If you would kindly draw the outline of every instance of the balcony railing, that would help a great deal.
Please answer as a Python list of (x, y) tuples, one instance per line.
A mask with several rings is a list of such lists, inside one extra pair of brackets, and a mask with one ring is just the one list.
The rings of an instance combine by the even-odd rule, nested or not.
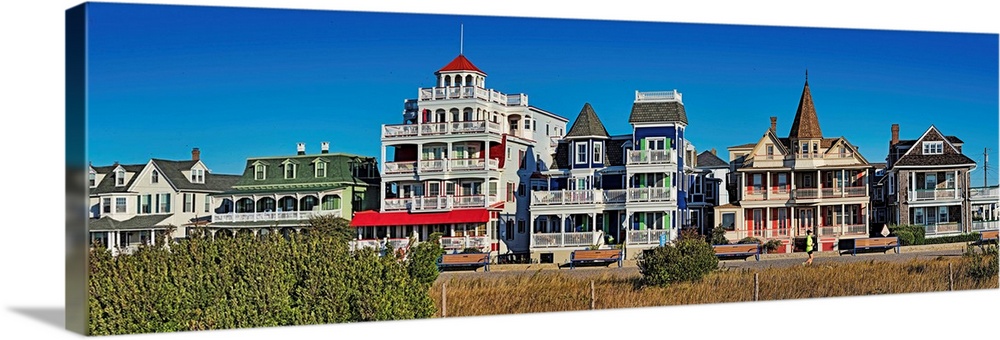
[(648, 244), (659, 244), (660, 235), (666, 235), (668, 243), (670, 241), (669, 236), (669, 230), (665, 229), (647, 229), (645, 230), (629, 230), (627, 233), (627, 244), (637, 244), (641, 245)]
[(430, 211), (449, 210), (455, 208), (462, 208), (485, 207), (490, 203), (495, 203), (498, 197), (494, 195), (489, 196), (483, 195), (473, 195), (457, 196), (449, 195), (447, 196), (422, 196), (406, 198), (385, 199), (382, 206), (384, 211), (398, 211), (402, 210), (417, 211)]
[(499, 161), (493, 158), (487, 159), (479, 158), (445, 159), (433, 159), (417, 161), (399, 162), (385, 162), (385, 174), (412, 174), (418, 171), (422, 173), (429, 172), (464, 171), (499, 170)]
[(625, 203), (627, 193), (627, 189), (613, 189), (605, 190), (597, 189), (595, 190), (569, 190), (547, 191), (536, 191), (532, 192), (532, 200), (531, 204), (536, 206), (547, 205), (565, 205), (588, 204), (615, 203)]
[(628, 164), (631, 165), (654, 164), (676, 164), (676, 157), (673, 150), (630, 150), (628, 153)]
[(566, 247), (570, 247), (589, 246), (598, 243), (599, 234), (595, 232), (567, 232), (565, 233), (538, 233), (532, 234), (532, 247), (537, 248)]
[(812, 199), (819, 198), (819, 189), (815, 188), (800, 188), (792, 191), (793, 197), (795, 199)]
[(433, 123), (407, 124), (383, 125), (382, 134), (382, 138), (390, 138), (414, 136), (428, 136), (453, 134), (488, 133), (500, 134), (502, 130), (501, 125), (497, 123), (480, 120), (476, 121), (444, 122)]
[(956, 198), (957, 190), (953, 188), (951, 189), (918, 189), (910, 193), (910, 200), (922, 201), (925, 200), (950, 199)]
[(628, 193), (627, 202), (651, 202), (674, 201), (676, 200), (676, 192), (670, 187), (647, 187), (645, 188), (628, 188)]
[(489, 244), (489, 239), (485, 236), (461, 236), (457, 237), (442, 237), (440, 240), (442, 248), (451, 250), (455, 249), (458, 250), (468, 248), (485, 249)]
[(970, 188), (970, 199), (1000, 199), (1000, 188), (996, 187), (989, 187), (987, 188)]
[(972, 221), (972, 231), (995, 230), (1000, 229), (1000, 221)]
[(639, 102), (662, 101), (675, 101), (680, 102), (682, 99), (682, 94), (675, 90), (670, 91), (654, 91), (642, 92), (636, 91), (635, 101)]
[(478, 99), (508, 106), (528, 106), (528, 97), (523, 94), (505, 94), (495, 90), (469, 86), (463, 87), (445, 87), (419, 88), (419, 101), (450, 99)]
[(962, 232), (961, 223), (957, 222), (949, 222), (945, 223), (938, 223), (928, 224), (924, 226), (926, 235), (949, 234), (958, 233)]
[(212, 223), (223, 222), (246, 222), (269, 221), (281, 221), (306, 220), (316, 216), (327, 216), (342, 217), (342, 210), (316, 210), (314, 211), (299, 211), (277, 212), (234, 213), (212, 214)]
[(417, 163), (418, 162), (412, 161), (408, 162), (385, 162), (385, 174), (400, 174), (411, 173), (415, 172)]

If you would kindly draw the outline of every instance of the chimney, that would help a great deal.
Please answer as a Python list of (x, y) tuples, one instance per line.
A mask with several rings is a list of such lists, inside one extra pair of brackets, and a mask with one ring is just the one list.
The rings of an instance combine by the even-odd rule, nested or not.
[(776, 133), (776, 127), (777, 117), (773, 116), (771, 116), (770, 119), (771, 124), (770, 126), (770, 130), (772, 133)]
[(716, 150), (717, 149), (713, 148), (710, 150), (711, 154), (716, 155)]
[(897, 124), (892, 124), (891, 130), (892, 134), (892, 137), (890, 145), (894, 145), (898, 143), (899, 141), (899, 125)]
[(300, 142), (300, 143), (297, 144), (297, 154), (300, 155), (305, 155), (305, 144)]
[(321, 153), (325, 154), (329, 153), (329, 142), (322, 142), (321, 145)]
[(200, 152), (199, 148), (193, 148), (191, 152), (191, 158), (193, 161), (197, 161), (200, 160)]

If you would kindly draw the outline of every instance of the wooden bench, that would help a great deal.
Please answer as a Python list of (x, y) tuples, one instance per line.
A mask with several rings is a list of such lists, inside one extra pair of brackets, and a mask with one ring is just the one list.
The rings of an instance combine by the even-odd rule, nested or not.
[(1000, 237), (1000, 230), (984, 230), (980, 232), (980, 238), (976, 243), (982, 248), (986, 248), (983, 245), (992, 243), (993, 244), (998, 244), (998, 237)]
[(439, 271), (446, 267), (472, 267), (474, 271), (480, 267), (484, 267), (485, 271), (489, 271), (489, 266), (490, 258), (489, 253), (473, 253), (471, 254), (445, 254), (438, 258), (437, 263)]
[(890, 250), (894, 250), (897, 255), (900, 251), (900, 243), (898, 237), (892, 236), (894, 237), (863, 238), (854, 239), (850, 249), (842, 250), (839, 255), (842, 255), (849, 252), (855, 257), (858, 250), (881, 250), (885, 253)]
[(574, 269), (576, 263), (605, 263), (609, 265), (614, 262), (618, 262), (618, 267), (622, 267), (622, 250), (618, 249), (606, 249), (604, 250), (576, 250), (571, 253), (570, 262), (571, 269)]
[(745, 262), (751, 256), (755, 257), (756, 262), (760, 260), (761, 249), (761, 245), (757, 243), (749, 243), (745, 244), (739, 244), (717, 245), (712, 246), (717, 257), (721, 259), (736, 257), (743, 258)]

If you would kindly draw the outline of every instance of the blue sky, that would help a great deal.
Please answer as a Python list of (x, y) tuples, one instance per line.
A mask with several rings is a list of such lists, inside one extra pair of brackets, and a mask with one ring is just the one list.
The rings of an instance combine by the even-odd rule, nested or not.
[[(612, 135), (630, 133), (627, 119), (635, 91), (677, 90), (682, 92), (689, 120), (688, 137), (701, 151), (716, 148), (724, 158), (728, 146), (756, 142), (769, 126), (769, 116), (778, 116), (778, 135), (787, 135), (803, 86), (805, 69), (825, 137), (846, 136), (870, 162), (884, 162), (892, 123), (901, 124), (901, 139), (917, 139), (932, 123), (944, 133), (964, 139), (963, 151), (971, 158), (981, 162), (983, 149), (990, 148), (990, 163), (998, 164), (998, 35), (606, 21), (324, 11), (96, 4), (90, 10), (89, 52), (88, 157), (93, 164), (144, 163), (150, 158), (187, 159), (193, 146), (200, 148), (203, 161), (216, 173), (241, 173), (247, 157), (295, 154), (296, 142), (305, 142), (308, 153), (318, 152), (320, 141), (331, 141), (331, 150), (379, 157), (379, 126), (402, 123), (403, 100), (416, 97), (418, 88), (434, 86), (434, 72), (459, 54), (459, 23), (464, 23), (464, 55), (488, 74), (486, 86), (507, 93), (527, 93), (531, 104), (571, 119), (589, 101)], [(973, 185), (982, 185), (982, 168), (973, 172)], [(997, 184), (997, 170), (990, 171), (990, 184)]]

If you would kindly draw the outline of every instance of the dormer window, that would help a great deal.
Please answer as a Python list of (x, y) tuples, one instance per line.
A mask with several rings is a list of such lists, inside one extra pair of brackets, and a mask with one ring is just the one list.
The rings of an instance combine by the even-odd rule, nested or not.
[(191, 182), (194, 183), (204, 183), (204, 169), (192, 169), (191, 176)]
[(266, 166), (262, 164), (257, 164), (254, 169), (255, 173), (255, 180), (265, 180), (266, 178)]
[(295, 164), (290, 162), (286, 162), (284, 165), (285, 170), (284, 173), (285, 174), (284, 178), (287, 179), (293, 179), (295, 178), (296, 166)]
[(125, 173), (124, 169), (119, 169), (115, 170), (115, 180), (116, 186), (124, 186), (125, 184)]
[(315, 164), (315, 177), (320, 178), (325, 178), (327, 175), (327, 166), (326, 168), (327, 162), (317, 161)]
[(935, 141), (931, 142), (923, 142), (922, 144), (923, 150), (923, 154), (928, 155), (939, 154), (943, 154), (943, 142), (939, 141)]
[(159, 174), (157, 170), (153, 170), (151, 176), (151, 183), (158, 183), (159, 179)]
[(89, 185), (91, 188), (96, 187), (96, 173), (92, 171), (89, 174)]

